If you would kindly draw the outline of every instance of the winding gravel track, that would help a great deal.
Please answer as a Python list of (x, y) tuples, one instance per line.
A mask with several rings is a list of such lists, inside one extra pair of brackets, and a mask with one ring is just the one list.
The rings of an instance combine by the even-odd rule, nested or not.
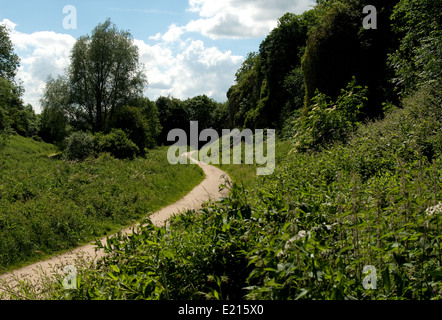
[[(205, 179), (189, 193), (180, 200), (175, 203), (164, 208), (153, 214), (149, 217), (155, 226), (163, 226), (169, 218), (184, 211), (191, 210), (196, 210), (200, 208), (204, 202), (212, 200), (215, 201), (227, 195), (228, 189), (220, 190), (219, 186), (227, 181), (231, 181), (229, 176), (223, 171), (215, 167), (193, 159), (191, 156), (195, 151), (183, 154), (192, 161), (200, 166), (205, 174)], [(64, 266), (76, 266), (79, 261), (95, 261), (105, 254), (102, 250), (96, 251), (96, 246), (93, 244), (89, 244), (77, 248), (68, 252), (51, 258), (45, 261), (39, 262), (0, 276), (0, 286), (6, 283), (10, 288), (14, 288), (18, 281), (28, 280), (37, 285), (41, 278), (42, 274), (51, 274), (55, 272), (63, 273), (62, 272)], [(135, 226), (132, 226), (122, 231), (123, 234), (130, 234)], [(107, 239), (103, 238), (101, 243), (105, 243)]]

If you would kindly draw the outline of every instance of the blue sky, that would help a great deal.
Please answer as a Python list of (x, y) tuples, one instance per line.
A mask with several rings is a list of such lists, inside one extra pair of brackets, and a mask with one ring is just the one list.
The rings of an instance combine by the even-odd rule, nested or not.
[[(170, 95), (182, 99), (205, 94), (219, 101), (225, 101), (228, 88), (234, 84), (234, 75), (247, 53), (258, 50), (261, 42), (277, 23), (277, 19), (287, 12), (301, 13), (315, 4), (314, 0), (173, 0), (150, 1), (80, 0), (10, 1), (0, 0), (0, 23), (7, 25), (11, 31), (10, 36), (21, 59), (21, 64), (18, 76), (25, 88), (24, 103), (31, 103), (36, 111), (40, 112), (39, 100), (44, 92), (45, 81), (48, 75), (56, 76), (63, 73), (69, 62), (70, 51), (77, 38), (82, 35), (90, 34), (94, 27), (108, 18), (120, 29), (129, 30), (134, 38), (134, 42), (139, 48), (140, 60), (144, 65), (149, 84), (145, 91), (146, 96), (154, 100), (160, 96)], [(77, 29), (64, 29), (63, 22), (68, 15), (63, 13), (63, 7), (70, 5), (76, 8)]]

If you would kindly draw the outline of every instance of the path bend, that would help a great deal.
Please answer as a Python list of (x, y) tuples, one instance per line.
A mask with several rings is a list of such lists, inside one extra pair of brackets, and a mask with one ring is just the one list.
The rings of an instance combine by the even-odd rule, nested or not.
[[(205, 174), (205, 179), (180, 200), (160, 210), (149, 216), (153, 224), (157, 226), (163, 226), (169, 218), (177, 214), (190, 210), (196, 210), (200, 208), (204, 202), (211, 201), (216, 201), (228, 195), (228, 189), (220, 190), (219, 186), (225, 184), (226, 180), (231, 181), (229, 176), (223, 171), (215, 167), (194, 159), (190, 156), (196, 151), (184, 153), (191, 161), (199, 165)], [(97, 251), (97, 247), (91, 243), (72, 250), (44, 261), (38, 262), (0, 276), (0, 287), (4, 288), (4, 283), (10, 288), (17, 287), (18, 281), (29, 281), (36, 286), (42, 278), (43, 273), (47, 275), (52, 273), (56, 270), (61, 273), (65, 266), (76, 266), (79, 261), (88, 261), (93, 262), (105, 255), (102, 249)], [(136, 225), (120, 231), (124, 234), (130, 234)], [(103, 244), (107, 241), (107, 237), (100, 239)], [(0, 295), (3, 290), (0, 288)]]

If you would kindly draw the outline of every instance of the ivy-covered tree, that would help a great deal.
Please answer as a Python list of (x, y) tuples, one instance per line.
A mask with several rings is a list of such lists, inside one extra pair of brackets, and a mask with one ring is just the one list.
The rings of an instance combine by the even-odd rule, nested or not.
[(263, 76), (260, 70), (260, 55), (255, 52), (249, 53), (249, 54), (236, 74), (236, 84), (231, 87), (227, 93), (229, 113), (229, 117), (231, 120), (233, 126), (239, 128), (243, 127), (246, 117), (247, 112), (256, 107), (260, 98), (260, 88), (262, 84)]
[(300, 66), (300, 59), (303, 53), (307, 37), (308, 25), (303, 15), (298, 15), (291, 13), (287, 13), (279, 19), (278, 25), (260, 45), (261, 66), (265, 79), (261, 89), (261, 102), (263, 105), (261, 112), (261, 116), (265, 118), (268, 125), (277, 127), (280, 121), (281, 111), (291, 97), (288, 92), (284, 87), (284, 82), (291, 72)]
[(302, 106), (295, 101), (303, 100), (305, 91), (297, 89), (303, 86), (304, 78), (299, 76), (302, 55), (305, 48), (308, 31), (316, 18), (308, 11), (300, 16), (289, 12), (279, 19), (278, 25), (266, 38), (261, 44), (258, 53), (252, 53), (248, 55), (243, 64), (236, 74), (236, 84), (231, 87), (227, 93), (230, 117), (234, 126), (254, 128), (261, 127), (272, 127), (281, 128), (287, 114)]

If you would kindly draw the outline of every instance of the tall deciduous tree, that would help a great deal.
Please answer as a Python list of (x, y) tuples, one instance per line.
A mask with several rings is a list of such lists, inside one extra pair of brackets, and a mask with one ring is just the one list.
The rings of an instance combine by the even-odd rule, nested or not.
[(0, 77), (1, 77), (13, 82), (20, 62), (19, 58), (14, 52), (13, 45), (10, 39), (8, 30), (5, 25), (0, 25)]
[(9, 37), (9, 30), (4, 26), (0, 24), (0, 130), (10, 128), (20, 135), (27, 136), (35, 135), (37, 130), (38, 120), (33, 110), (31, 105), (24, 105), (21, 97), (23, 93), (23, 88), (16, 83), (15, 78), (20, 62), (19, 58), (14, 52), (13, 45)]
[(209, 98), (206, 94), (201, 96), (197, 96), (187, 100), (184, 102), (185, 106), (189, 113), (189, 121), (198, 121), (201, 129), (213, 128), (214, 125), (212, 119), (212, 112), (216, 109), (217, 105), (216, 101)]
[(160, 122), (162, 127), (162, 130), (159, 136), (159, 143), (166, 145), (173, 144), (169, 141), (167, 141), (167, 137), (169, 132), (174, 129), (182, 129), (187, 132), (189, 129), (189, 111), (181, 100), (172, 97), (168, 97), (160, 96), (156, 101), (156, 105), (158, 109)]
[(75, 117), (69, 116), (70, 104), (69, 86), (66, 77), (59, 77), (55, 79), (50, 76), (47, 81), (44, 94), (40, 101), (42, 108), (41, 121), (39, 135), (47, 142), (55, 143), (60, 146), (63, 141), (69, 134), (69, 122)]
[(139, 62), (138, 48), (133, 43), (131, 34), (126, 31), (118, 30), (114, 24), (108, 19), (105, 23), (99, 25), (93, 30), (92, 35), (83, 36), (79, 38), (73, 47), (69, 75), (72, 93), (72, 102), (82, 109), (91, 128), (95, 132), (102, 131), (111, 112), (116, 107), (125, 105), (131, 100), (141, 95), (144, 88), (147, 83), (146, 79), (142, 72), (142, 68)]

